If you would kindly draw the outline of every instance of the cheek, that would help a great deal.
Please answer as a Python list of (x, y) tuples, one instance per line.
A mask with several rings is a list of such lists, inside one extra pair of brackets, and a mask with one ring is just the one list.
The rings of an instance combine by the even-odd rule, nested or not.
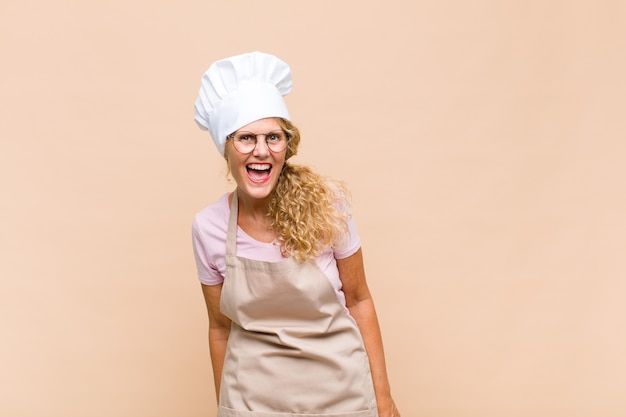
[(227, 171), (227, 173), (234, 177), (235, 177), (239, 174), (236, 172), (237, 168), (237, 159), (231, 155), (228, 155), (228, 152), (225, 156), (226, 165)]
[(283, 158), (281, 158), (276, 161), (276, 167), (275, 165), (276, 171), (279, 175), (280, 174), (286, 162), (286, 159), (283, 155)]
[(238, 162), (237, 154), (234, 154), (230, 149), (230, 147), (227, 147), (224, 157), (227, 165), (228, 169), (231, 170), (237, 166)]

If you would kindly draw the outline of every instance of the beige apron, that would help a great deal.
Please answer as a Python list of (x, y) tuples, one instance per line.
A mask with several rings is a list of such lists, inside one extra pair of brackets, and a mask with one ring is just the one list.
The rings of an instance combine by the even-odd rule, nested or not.
[(274, 263), (236, 257), (236, 239), (238, 204), (235, 190), (231, 207), (227, 240), (227, 270), (221, 297), (221, 311), (233, 321), (225, 358), (220, 392), (218, 417), (296, 417), (305, 416), (344, 417), (377, 417), (377, 411), (369, 363), (357, 325), (338, 300), (330, 281), (314, 261), (300, 263), (290, 258)]

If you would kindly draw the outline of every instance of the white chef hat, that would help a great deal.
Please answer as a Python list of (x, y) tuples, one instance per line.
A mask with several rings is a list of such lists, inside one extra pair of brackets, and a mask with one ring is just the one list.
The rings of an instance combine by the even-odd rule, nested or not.
[(252, 122), (263, 118), (272, 117), (290, 118), (282, 96), (291, 92), (292, 82), (291, 72), (288, 65), (273, 55), (257, 52), (252, 52), (231, 57), (214, 62), (202, 76), (199, 94), (194, 106), (195, 120), (199, 127), (210, 132), (219, 152), (223, 155), (227, 136), (238, 129)]

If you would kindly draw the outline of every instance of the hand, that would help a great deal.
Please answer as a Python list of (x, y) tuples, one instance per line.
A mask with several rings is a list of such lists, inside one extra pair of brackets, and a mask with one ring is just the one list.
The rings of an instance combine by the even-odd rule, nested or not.
[(401, 417), (401, 416), (397, 408), (393, 399), (390, 399), (389, 403), (385, 404), (379, 404), (378, 407), (378, 411), (379, 417)]

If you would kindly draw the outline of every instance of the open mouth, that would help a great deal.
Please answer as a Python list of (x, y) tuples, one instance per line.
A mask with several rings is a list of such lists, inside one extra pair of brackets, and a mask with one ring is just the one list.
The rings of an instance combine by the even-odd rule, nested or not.
[(252, 182), (257, 183), (263, 183), (269, 180), (270, 175), (272, 167), (272, 165), (268, 163), (253, 163), (247, 165), (246, 168), (248, 177)]

